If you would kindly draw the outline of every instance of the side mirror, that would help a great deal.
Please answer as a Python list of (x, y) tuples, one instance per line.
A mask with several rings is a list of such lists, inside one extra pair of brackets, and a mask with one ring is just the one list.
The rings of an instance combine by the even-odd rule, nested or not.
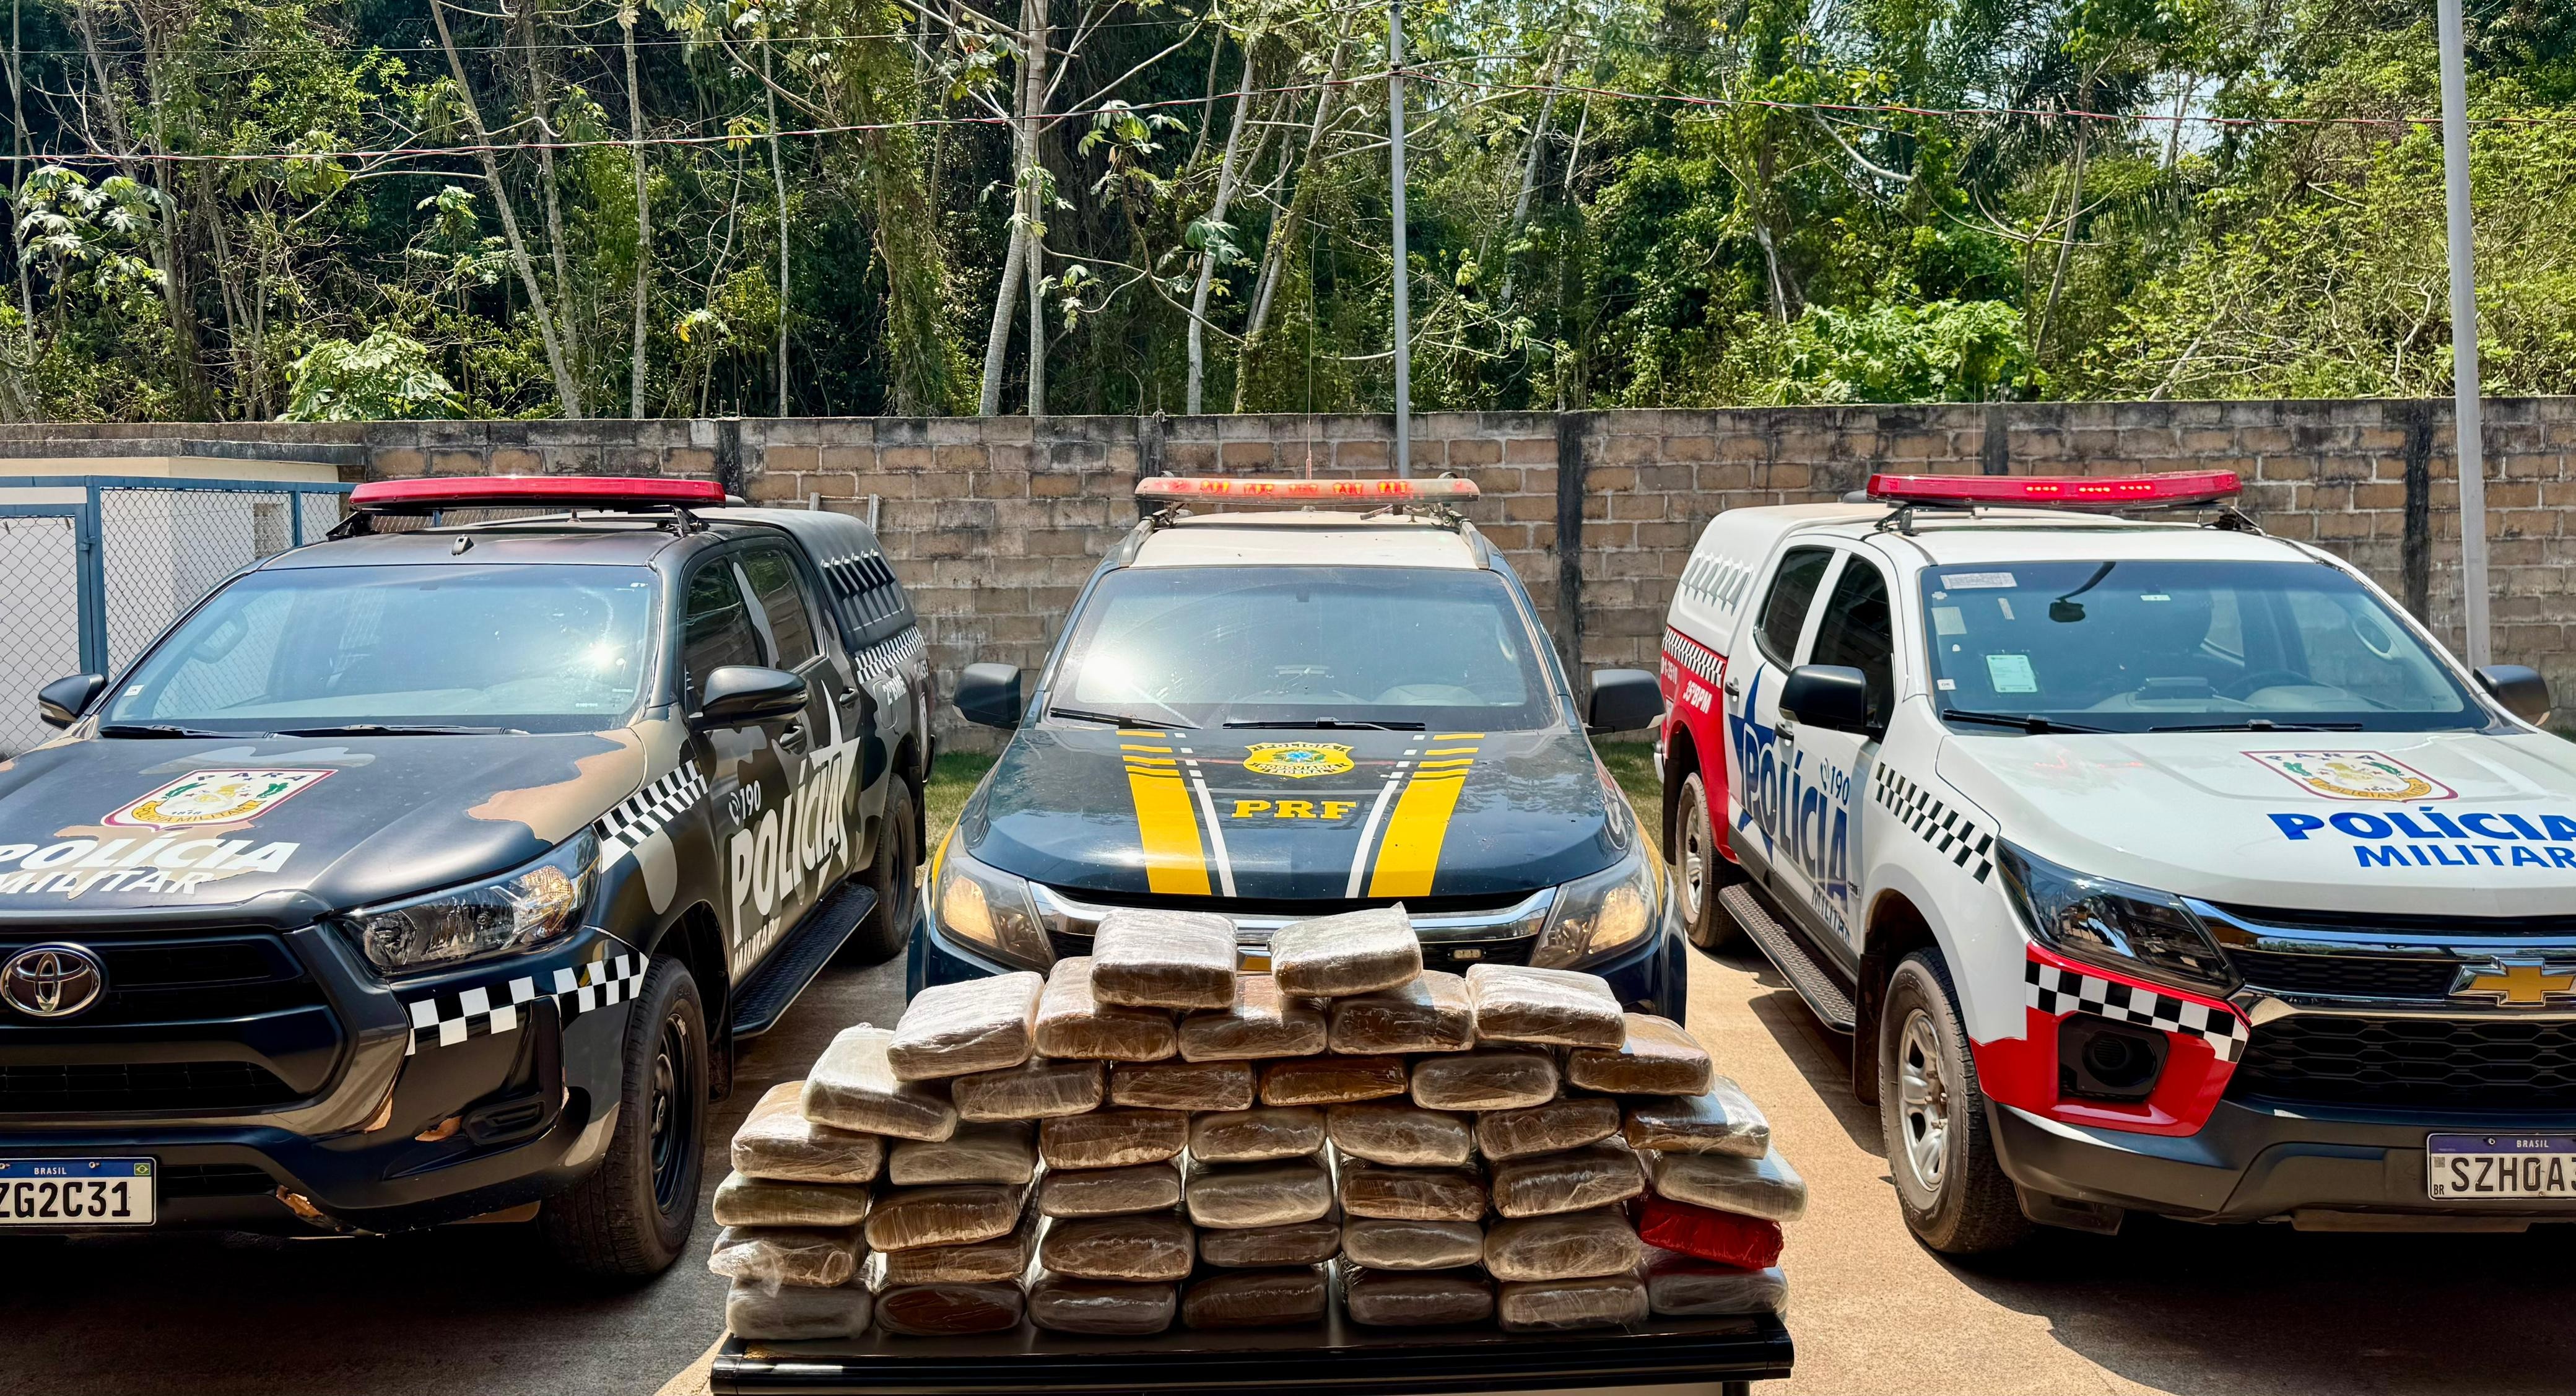
[(65, 728), (72, 724), (107, 684), (105, 677), (97, 674), (79, 674), (58, 679), (43, 686), (37, 692), (39, 715), (43, 722), (54, 728)]
[(1782, 688), (1779, 704), (1780, 716), (1799, 724), (1866, 735), (1876, 735), (1868, 720), (1867, 680), (1858, 668), (1836, 665), (1804, 665), (1793, 670)]
[(2551, 698), (2546, 680), (2536, 669), (2520, 665), (2491, 665), (2474, 671), (2479, 683), (2496, 701), (2514, 715), (2534, 725), (2544, 725), (2551, 711)]
[(974, 663), (966, 666), (961, 672), (953, 694), (953, 702), (963, 716), (972, 723), (1007, 730), (1020, 726), (1023, 708), (1022, 673), (1017, 667), (995, 663)]
[(1611, 733), (1651, 727), (1662, 721), (1664, 705), (1657, 675), (1644, 670), (1616, 669), (1593, 671), (1586, 720), (1588, 733)]
[(807, 704), (808, 686), (805, 679), (792, 673), (757, 665), (729, 665), (715, 669), (706, 679), (697, 721), (706, 726), (731, 726), (800, 714)]

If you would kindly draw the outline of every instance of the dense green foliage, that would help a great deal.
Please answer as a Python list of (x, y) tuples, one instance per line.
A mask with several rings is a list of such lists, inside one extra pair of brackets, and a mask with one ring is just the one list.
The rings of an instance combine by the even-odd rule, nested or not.
[[(1383, 410), (1391, 398), (1385, 5), (1335, 0), (507, 0), (11, 0), (12, 260), (0, 299), (0, 416), (121, 419), (1022, 411), (1040, 386), (1045, 411)], [(2407, 0), (1419, 0), (1407, 8), (1410, 285), (1416, 408), (2444, 393), (2450, 362), (2432, 5)], [(2565, 0), (2470, 0), (2473, 135), (2487, 385), (2496, 393), (2576, 393), (2576, 6)]]

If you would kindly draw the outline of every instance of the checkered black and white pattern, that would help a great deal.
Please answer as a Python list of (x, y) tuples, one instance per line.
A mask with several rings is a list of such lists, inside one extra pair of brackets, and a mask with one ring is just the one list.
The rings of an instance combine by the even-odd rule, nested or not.
[(641, 954), (606, 957), (580, 965), (578, 975), (573, 968), (558, 968), (553, 975), (555, 995), (567, 1023), (585, 1013), (634, 999), (640, 994), (647, 965)]
[(600, 817), (596, 824), (602, 842), (600, 863), (609, 866), (703, 798), (708, 786), (704, 775), (694, 762), (684, 759), (676, 769), (652, 781)]
[(852, 657), (861, 676), (871, 682), (887, 682), (911, 673), (926, 650), (919, 630), (905, 631), (887, 640), (860, 651)]
[(541, 992), (534, 976), (519, 976), (502, 983), (446, 992), (406, 1005), (412, 1031), (405, 1055), (417, 1054), (424, 1046), (454, 1046), (476, 1037), (515, 1031), (524, 1023), (529, 1005), (543, 998), (555, 999), (561, 1019), (568, 1024), (581, 1014), (634, 999), (640, 993), (646, 964), (642, 955), (619, 955), (553, 971), (551, 992)]
[(2147, 1026), (2167, 1033), (2195, 1036), (2207, 1042), (2223, 1062), (2237, 1062), (2250, 1036), (2245, 1021), (2230, 1011), (2194, 1001), (2032, 960), (2026, 963), (2026, 1005), (2053, 1016), (2078, 1010), (2111, 1020)]
[(1667, 627), (1663, 645), (1664, 653), (1673, 659), (1676, 664), (1700, 678), (1714, 688), (1723, 682), (1723, 661), (1721, 657), (1677, 630)]
[(1912, 832), (1957, 866), (1970, 871), (1977, 882), (1985, 882), (1991, 874), (1992, 834), (1912, 780), (1905, 778), (1884, 761), (1875, 766), (1874, 798)]

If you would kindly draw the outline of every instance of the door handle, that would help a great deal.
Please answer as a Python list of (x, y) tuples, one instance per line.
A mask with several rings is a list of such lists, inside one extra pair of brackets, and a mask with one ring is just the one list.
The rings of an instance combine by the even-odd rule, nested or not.
[(857, 700), (860, 695), (860, 689), (854, 685), (841, 690), (836, 696), (834, 700), (837, 705), (846, 705)]
[(785, 728), (779, 735), (778, 741), (781, 746), (793, 749), (801, 749), (807, 744), (808, 732), (805, 724), (799, 723)]
[(1731, 698), (1739, 698), (1742, 693), (1742, 686), (1740, 680), (1730, 679), (1723, 686), (1724, 693)]

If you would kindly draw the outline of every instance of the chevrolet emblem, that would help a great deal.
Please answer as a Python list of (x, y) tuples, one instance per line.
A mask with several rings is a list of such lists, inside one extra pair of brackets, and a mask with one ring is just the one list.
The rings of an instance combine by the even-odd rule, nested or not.
[(2451, 996), (2455, 997), (2486, 997), (2503, 1007), (2537, 1008), (2547, 1006), (2550, 999), (2576, 993), (2576, 972), (2556, 972), (2539, 962), (2494, 960), (2463, 965)]

